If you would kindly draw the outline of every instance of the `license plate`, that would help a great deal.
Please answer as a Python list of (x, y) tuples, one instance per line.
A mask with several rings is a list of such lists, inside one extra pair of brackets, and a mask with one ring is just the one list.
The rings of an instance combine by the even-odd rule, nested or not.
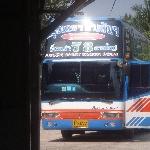
[(73, 128), (88, 128), (88, 120), (73, 120)]

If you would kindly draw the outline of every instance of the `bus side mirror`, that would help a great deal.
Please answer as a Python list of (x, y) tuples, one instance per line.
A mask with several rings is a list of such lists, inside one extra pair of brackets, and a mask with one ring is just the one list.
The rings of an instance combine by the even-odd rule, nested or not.
[(123, 68), (123, 62), (124, 61), (121, 60), (117, 61), (117, 67), (121, 68), (122, 70)]
[(129, 67), (128, 63), (124, 63), (123, 61), (118, 61), (117, 64), (118, 67), (123, 70), (123, 71), (125, 75), (129, 75)]

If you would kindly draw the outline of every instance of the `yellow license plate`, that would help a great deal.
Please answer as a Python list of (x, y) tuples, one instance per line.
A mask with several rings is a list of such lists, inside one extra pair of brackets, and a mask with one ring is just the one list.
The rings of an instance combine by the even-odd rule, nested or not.
[(76, 119), (78, 120), (73, 120), (73, 128), (88, 128), (88, 120), (82, 120)]

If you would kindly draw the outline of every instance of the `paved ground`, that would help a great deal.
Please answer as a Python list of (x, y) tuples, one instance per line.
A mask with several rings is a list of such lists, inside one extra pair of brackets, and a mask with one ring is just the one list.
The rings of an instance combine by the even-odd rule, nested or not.
[(61, 136), (60, 131), (56, 131), (44, 130), (41, 127), (41, 146), (40, 144), (41, 150), (149, 150), (150, 148), (150, 132), (146, 131), (144, 132), (136, 133), (132, 139), (126, 138), (125, 138), (122, 136), (117, 134), (109, 133), (102, 134), (95, 132), (86, 132), (86, 134), (84, 135), (75, 135), (68, 141), (64, 141)]

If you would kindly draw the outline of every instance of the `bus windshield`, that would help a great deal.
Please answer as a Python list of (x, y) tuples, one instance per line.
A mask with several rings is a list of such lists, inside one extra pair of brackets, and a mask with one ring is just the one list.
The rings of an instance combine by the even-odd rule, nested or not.
[(93, 98), (102, 99), (107, 99), (109, 100), (121, 98), (121, 75), (118, 69), (115, 64), (116, 63), (109, 62), (105, 63), (99, 62), (86, 62), (82, 61), (84, 62), (54, 62), (47, 64), (43, 64), (43, 71), (42, 86), (43, 84), (42, 91), (42, 97), (47, 97), (51, 99), (67, 98), (78, 99), (82, 99), (80, 98), (87, 99)]

